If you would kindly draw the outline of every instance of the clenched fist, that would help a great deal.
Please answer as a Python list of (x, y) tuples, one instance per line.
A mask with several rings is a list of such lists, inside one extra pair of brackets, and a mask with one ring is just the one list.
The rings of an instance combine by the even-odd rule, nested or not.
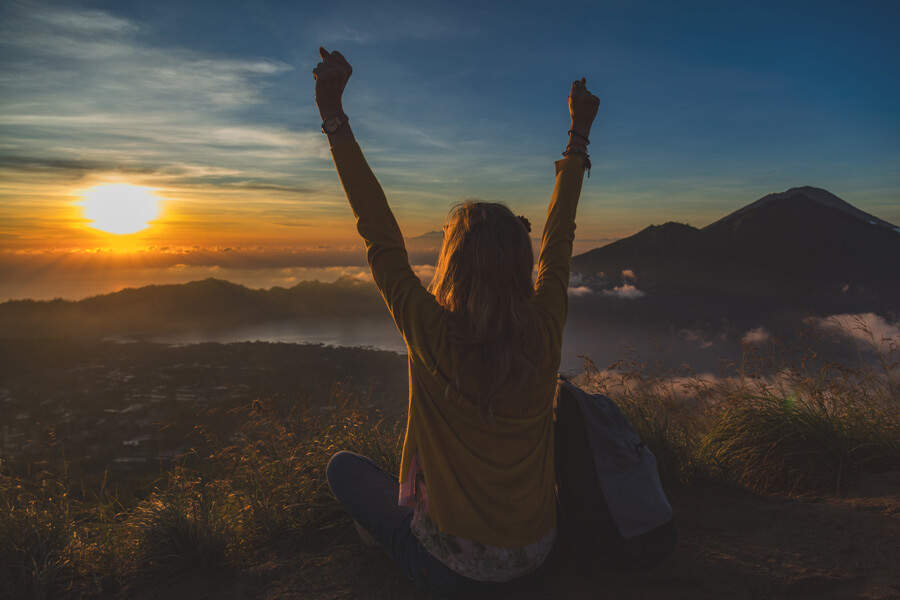
[(353, 69), (342, 54), (336, 51), (330, 53), (320, 46), (319, 50), (322, 61), (318, 63), (313, 72), (316, 83), (315, 88), (315, 99), (323, 120), (329, 117), (343, 114), (342, 95)]
[(591, 93), (585, 86), (586, 80), (583, 78), (573, 82), (568, 100), (571, 119), (572, 119), (572, 130), (577, 132), (586, 138), (589, 136), (593, 121), (597, 114), (599, 106), (599, 98)]

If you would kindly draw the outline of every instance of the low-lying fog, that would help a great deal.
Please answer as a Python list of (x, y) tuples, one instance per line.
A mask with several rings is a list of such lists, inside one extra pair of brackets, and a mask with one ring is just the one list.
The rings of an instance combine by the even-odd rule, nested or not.
[[(746, 347), (764, 351), (779, 335), (764, 326), (754, 327), (736, 336), (695, 330), (635, 325), (606, 318), (602, 315), (576, 316), (569, 318), (565, 329), (561, 370), (570, 373), (582, 369), (587, 356), (602, 370), (618, 360), (636, 359), (653, 364), (659, 370), (674, 371), (687, 364), (694, 372), (717, 374), (728, 370), (727, 365), (739, 362)], [(155, 341), (177, 344), (216, 342), (260, 341), (294, 343), (320, 343), (333, 346), (360, 346), (405, 353), (406, 349), (403, 341), (389, 317), (379, 318), (315, 318), (273, 322), (213, 332), (160, 336)], [(900, 342), (900, 327), (872, 314), (858, 315), (839, 315), (826, 319), (812, 319), (803, 324), (806, 337), (817, 336), (845, 342), (846, 353), (869, 352), (873, 343), (884, 351)]]

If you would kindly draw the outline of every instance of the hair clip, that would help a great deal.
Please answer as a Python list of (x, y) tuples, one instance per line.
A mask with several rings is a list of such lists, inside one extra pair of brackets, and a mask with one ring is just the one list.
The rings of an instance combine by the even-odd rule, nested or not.
[(530, 234), (532, 230), (531, 227), (529, 220), (525, 217), (520, 215), (521, 216), (517, 216), (517, 218), (524, 226), (529, 234)]

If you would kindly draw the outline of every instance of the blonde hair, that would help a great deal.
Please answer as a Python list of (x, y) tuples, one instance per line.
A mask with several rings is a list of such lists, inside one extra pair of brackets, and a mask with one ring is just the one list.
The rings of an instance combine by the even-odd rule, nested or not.
[(486, 416), (493, 417), (498, 390), (512, 383), (512, 390), (524, 393), (537, 373), (537, 358), (531, 355), (538, 349), (535, 309), (531, 300), (534, 292), (532, 277), (534, 261), (529, 233), (522, 219), (517, 218), (506, 206), (496, 203), (469, 201), (456, 205), (448, 216), (444, 229), (443, 244), (429, 289), (439, 303), (451, 313), (450, 334), (455, 342), (467, 347), (460, 368), (473, 376), (479, 385), (477, 398), (470, 398)]

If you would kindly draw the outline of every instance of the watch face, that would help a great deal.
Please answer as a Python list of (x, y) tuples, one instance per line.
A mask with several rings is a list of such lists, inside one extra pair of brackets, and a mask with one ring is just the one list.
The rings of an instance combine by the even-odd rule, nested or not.
[(323, 129), (328, 133), (333, 133), (337, 131), (340, 127), (342, 123), (339, 117), (330, 117), (326, 119), (323, 125)]

